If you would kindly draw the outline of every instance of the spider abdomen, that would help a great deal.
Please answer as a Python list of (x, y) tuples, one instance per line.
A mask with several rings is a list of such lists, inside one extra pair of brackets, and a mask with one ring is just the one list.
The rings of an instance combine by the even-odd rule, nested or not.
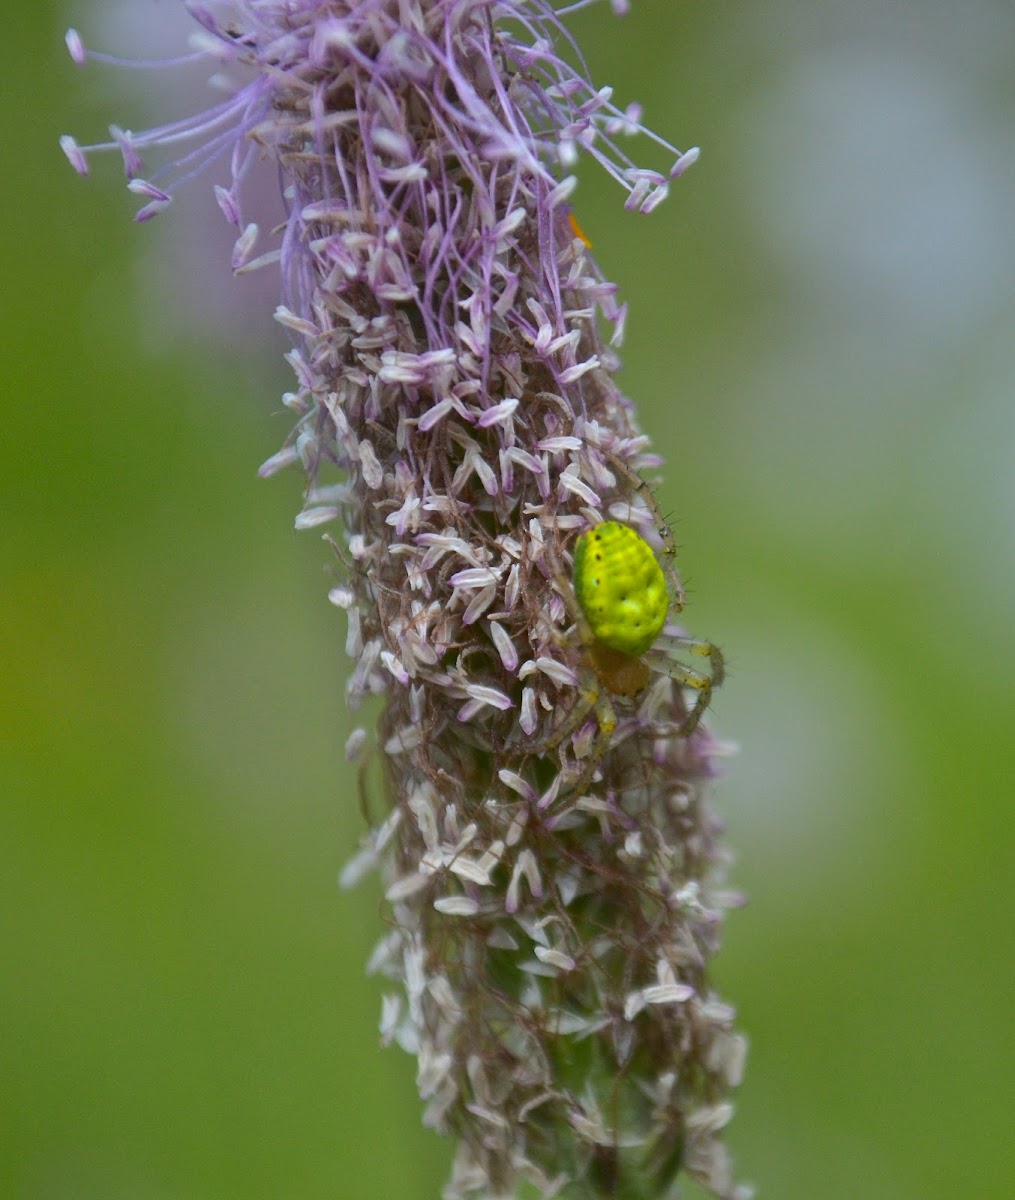
[(573, 571), (575, 595), (591, 631), (598, 642), (621, 654), (637, 659), (651, 647), (664, 626), (670, 604), (665, 575), (651, 546), (634, 528), (615, 521), (606, 521), (581, 534), (575, 546)]

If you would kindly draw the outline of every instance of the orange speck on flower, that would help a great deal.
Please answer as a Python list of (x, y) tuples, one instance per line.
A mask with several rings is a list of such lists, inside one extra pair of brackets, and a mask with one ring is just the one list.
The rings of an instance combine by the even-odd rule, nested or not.
[(587, 248), (591, 248), (592, 244), (590, 240), (584, 232), (573, 213), (568, 213), (568, 221), (573, 234), (580, 239)]

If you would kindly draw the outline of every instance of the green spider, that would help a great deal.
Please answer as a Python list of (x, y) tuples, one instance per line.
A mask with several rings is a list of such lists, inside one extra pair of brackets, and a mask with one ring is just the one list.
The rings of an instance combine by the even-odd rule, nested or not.
[[(686, 737), (696, 728), (711, 700), (712, 692), (722, 683), (725, 672), (722, 654), (713, 643), (682, 634), (670, 634), (657, 646), (671, 609), (679, 613), (684, 605), (684, 591), (674, 569), (665, 572), (653, 548), (634, 527), (610, 519), (581, 533), (574, 547), (572, 578), (574, 631), (587, 659), (587, 680), (576, 706), (551, 739), (557, 746), (580, 726), (590, 711), (595, 708), (601, 737), (593, 754), (594, 762), (600, 757), (618, 723), (611, 698), (634, 699), (647, 688), (654, 668), (668, 674), (680, 687), (696, 692), (695, 700), (677, 734)], [(672, 657), (680, 651), (708, 660), (706, 670), (697, 670)], [(664, 554), (671, 559), (675, 552), (671, 534), (663, 525)]]

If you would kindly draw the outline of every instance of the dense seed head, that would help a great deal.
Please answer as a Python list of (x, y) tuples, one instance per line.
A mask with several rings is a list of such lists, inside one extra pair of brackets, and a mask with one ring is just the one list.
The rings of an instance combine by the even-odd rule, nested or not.
[[(207, 112), (147, 132), (113, 134), (145, 221), (163, 211), (178, 184), (222, 163), (228, 177), (215, 196), (237, 233), (232, 266), (242, 273), (278, 264), (284, 295), (275, 316), (291, 337), (294, 388), (283, 400), (298, 421), (288, 443), (261, 467), (264, 475), (298, 464), (308, 477), (300, 530), (330, 524), (347, 575), (329, 596), (348, 616), (349, 704), (384, 698), (377, 738), (361, 728), (346, 743), (349, 757), (375, 752), (384, 769), (361, 772), (364, 805), (378, 820), (342, 878), (349, 885), (375, 865), (384, 871), (387, 928), (370, 968), (391, 982), (383, 1003), (381, 1037), (416, 1055), (425, 1122), (459, 1142), (445, 1200), (562, 1200), (669, 1195), (678, 1166), (720, 1200), (743, 1200), (721, 1140), (745, 1047), (708, 976), (726, 907), (720, 827), (706, 799), (719, 747), (691, 716), (684, 689), (645, 655), (667, 617), (666, 581), (650, 546), (616, 514), (649, 532), (657, 520), (638, 477), (660, 466), (615, 380), (625, 312), (568, 217), (574, 158), (586, 151), (626, 188), (629, 208), (649, 213), (697, 154), (679, 151), (666, 173), (635, 166), (616, 140), (641, 130), (636, 107), (620, 110), (570, 62), (582, 59), (559, 19), (594, 0), (207, 0), (182, 5), (201, 26), (194, 55), (236, 87)], [(285, 210), (279, 230), (263, 243), (244, 213), (254, 160), (275, 160)], [(593, 633), (580, 644), (564, 635), (574, 615), (557, 585), (577, 531), (593, 527), (577, 544), (573, 584)], [(596, 688), (624, 702), (607, 718), (586, 703)], [(80, 172), (92, 148), (64, 139), (64, 151)], [(142, 153), (163, 158), (154, 177), (140, 178)], [(67, 43), (76, 62), (87, 56), (76, 34)]]
[(577, 600), (596, 639), (613, 650), (637, 659), (649, 649), (663, 628), (669, 607), (669, 598), (665, 576), (653, 550), (634, 528), (614, 521), (606, 521), (578, 537), (574, 556), (574, 584)]

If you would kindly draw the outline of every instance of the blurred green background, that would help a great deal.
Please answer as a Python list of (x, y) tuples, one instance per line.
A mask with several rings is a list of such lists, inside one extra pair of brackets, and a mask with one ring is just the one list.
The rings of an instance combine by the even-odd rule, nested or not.
[[(644, 103), (647, 122), (679, 145), (702, 144), (703, 159), (649, 219), (624, 214), (622, 193), (586, 164), (575, 206), (605, 270), (632, 305), (622, 382), (670, 465), (660, 499), (673, 518), (691, 596), (688, 625), (726, 648), (733, 673), (714, 704), (717, 729), (742, 747), (717, 792), (750, 906), (732, 917), (716, 974), (753, 1046), (730, 1138), (744, 1175), (779, 1200), (926, 1200), (1012, 1196), (1012, 845), (1015, 534), (1015, 180), (1015, 13), (1009, 0), (746, 4), (638, 0), (622, 23), (603, 4), (575, 20), (596, 80)], [(344, 620), (326, 602), (328, 555), (317, 536), (291, 532), (300, 490), (295, 474), (259, 483), (254, 470), (286, 437), (284, 345), (252, 283), (233, 284), (223, 258), (196, 278), (179, 265), (205, 248), (192, 229), (215, 210), (201, 183), (157, 223), (138, 228), (113, 157), (78, 180), (56, 148), (60, 132), (97, 139), (110, 119), (140, 129), (152, 118), (136, 87), (165, 90), (164, 120), (190, 112), (159, 78), (72, 67), (61, 43), (70, 22), (95, 46), (136, 55), (177, 6), (166, 1), (19, 5), (6, 14), (2, 324), (4, 413), (0, 474), (0, 902), (2, 909), (0, 1195), (25, 1200), (436, 1199), (450, 1147), (421, 1129), (410, 1060), (376, 1045), (379, 988), (362, 966), (383, 925), (375, 886), (340, 895), (334, 877), (361, 834), (354, 779), (343, 761)]]

